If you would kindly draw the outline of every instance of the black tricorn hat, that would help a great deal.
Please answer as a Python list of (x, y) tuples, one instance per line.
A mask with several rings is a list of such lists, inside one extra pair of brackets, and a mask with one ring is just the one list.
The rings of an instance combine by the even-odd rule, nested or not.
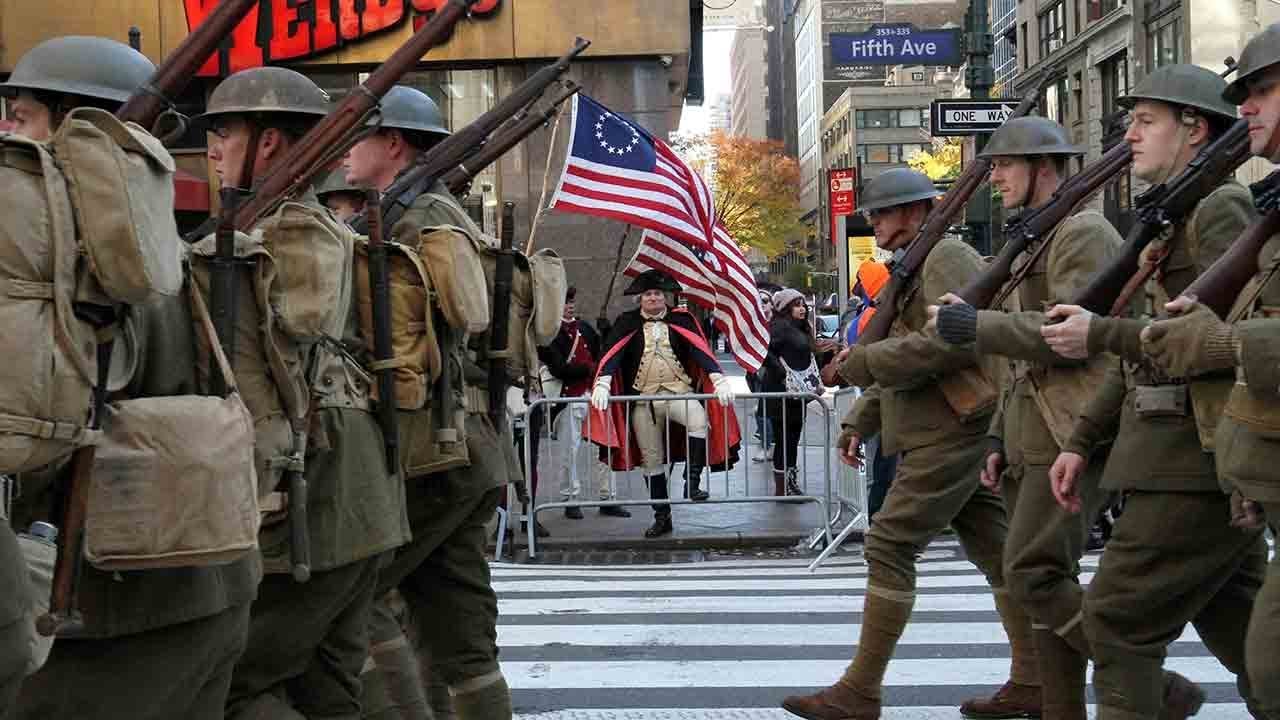
[(637, 295), (649, 290), (658, 290), (666, 292), (680, 292), (682, 288), (671, 276), (659, 270), (652, 269), (644, 272), (637, 276), (630, 286), (624, 291), (624, 295)]

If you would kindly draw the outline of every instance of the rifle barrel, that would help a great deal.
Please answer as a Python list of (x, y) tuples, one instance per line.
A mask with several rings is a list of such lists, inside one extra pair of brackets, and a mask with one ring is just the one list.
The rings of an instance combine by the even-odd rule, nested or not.
[(370, 189), (366, 193), (365, 212), (369, 228), (368, 239), (368, 270), (371, 295), (375, 368), (379, 396), (377, 410), (379, 422), (383, 435), (388, 471), (394, 475), (399, 466), (398, 433), (396, 420), (395, 385), (395, 368), (385, 365), (393, 359), (390, 295), (387, 260), (387, 247), (385, 243), (378, 191)]

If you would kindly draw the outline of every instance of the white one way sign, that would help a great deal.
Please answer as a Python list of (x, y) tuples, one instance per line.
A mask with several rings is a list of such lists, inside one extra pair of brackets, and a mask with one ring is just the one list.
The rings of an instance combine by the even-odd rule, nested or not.
[(1015, 112), (1019, 99), (1006, 99), (1000, 100), (942, 99), (933, 101), (931, 109), (931, 133), (936, 136), (969, 135), (991, 133)]

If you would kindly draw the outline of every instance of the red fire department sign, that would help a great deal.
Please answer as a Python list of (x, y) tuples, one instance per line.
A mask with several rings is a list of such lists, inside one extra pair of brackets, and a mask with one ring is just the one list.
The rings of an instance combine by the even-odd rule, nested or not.
[[(449, 0), (329, 0), (305, 2), (294, 0), (261, 0), (259, 7), (251, 11), (233, 32), (230, 45), (214, 54), (199, 71), (200, 76), (219, 76), (281, 60), (299, 59), (323, 53), (399, 26), (406, 18), (412, 17), (415, 31)], [(184, 0), (189, 31), (205, 19), (219, 0)], [(502, 0), (480, 0), (471, 7), (472, 16), (492, 15), (499, 8)]]

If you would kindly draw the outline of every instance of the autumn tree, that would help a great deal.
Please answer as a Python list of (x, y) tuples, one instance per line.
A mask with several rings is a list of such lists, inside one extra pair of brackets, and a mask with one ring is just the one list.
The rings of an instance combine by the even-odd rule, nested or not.
[(920, 151), (907, 158), (907, 163), (911, 168), (923, 173), (933, 181), (948, 180), (957, 177), (961, 171), (963, 142), (962, 138), (950, 137), (940, 141), (935, 141), (932, 151)]

